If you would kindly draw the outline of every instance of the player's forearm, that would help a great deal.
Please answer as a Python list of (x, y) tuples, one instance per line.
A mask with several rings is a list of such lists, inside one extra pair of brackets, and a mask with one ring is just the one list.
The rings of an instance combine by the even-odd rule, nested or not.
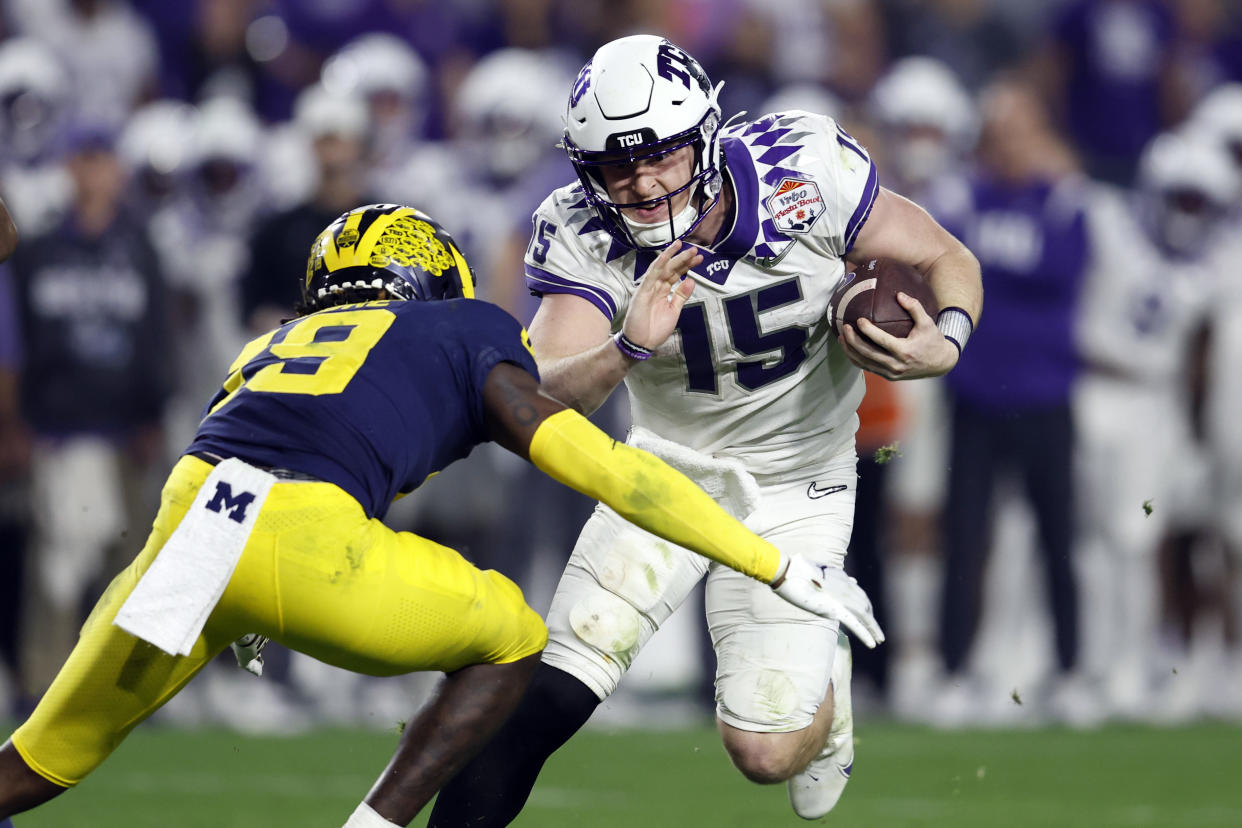
[(954, 244), (928, 267), (926, 277), (941, 308), (957, 307), (966, 311), (971, 318), (973, 325), (978, 326), (982, 308), (983, 294), (980, 265), (975, 257), (966, 246), (954, 239)]
[(544, 420), (530, 443), (531, 462), (554, 479), (607, 504), (625, 518), (648, 531), (768, 584), (776, 577), (781, 555), (775, 546), (750, 532), (686, 477), (655, 456), (614, 440), (573, 411), (565, 410)]
[(635, 361), (623, 355), (611, 338), (588, 350), (571, 356), (540, 359), (538, 363), (541, 387), (546, 393), (579, 412), (588, 415), (600, 407), (616, 387), (622, 382)]
[(18, 243), (18, 231), (4, 203), (0, 200), (0, 262), (6, 260), (15, 250)]

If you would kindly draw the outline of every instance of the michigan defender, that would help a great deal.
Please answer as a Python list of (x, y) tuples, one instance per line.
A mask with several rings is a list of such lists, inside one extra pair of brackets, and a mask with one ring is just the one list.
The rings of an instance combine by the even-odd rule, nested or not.
[[(567, 484), (604, 501), (645, 528), (768, 582), (790, 601), (845, 622), (864, 636), (880, 635), (862, 590), (751, 534), (684, 478), (651, 456), (617, 444), (577, 414), (540, 392), (528, 339), (518, 323), (494, 305), (474, 300), (471, 271), (447, 232), (423, 213), (397, 205), (369, 205), (340, 216), (316, 240), (304, 280), (298, 317), (246, 345), (208, 409), (195, 439), (170, 473), (151, 535), (141, 555), (112, 582), (83, 628), (81, 639), (37, 709), (0, 750), (0, 818), (36, 806), (83, 780), (123, 738), (237, 637), (253, 630), (339, 667), (380, 676), (434, 668), (449, 673), (438, 694), (406, 729), (392, 761), (347, 826), (406, 824), (514, 707), (546, 642), (546, 629), (512, 582), (494, 571), (479, 571), (450, 549), (380, 522), (391, 500), (491, 438)], [(664, 256), (657, 267), (662, 279), (675, 279), (693, 258)]]
[[(580, 183), (554, 191), (536, 212), (526, 268), (528, 287), (544, 296), (530, 331), (542, 373), (555, 395), (583, 411), (594, 410), (624, 379), (636, 427), (630, 441), (682, 459), (682, 466), (759, 534), (816, 560), (827, 571), (840, 571), (850, 534), (856, 477), (853, 434), (864, 383), (857, 365), (896, 379), (944, 374), (954, 365), (982, 305), (978, 266), (971, 254), (916, 206), (882, 188), (867, 151), (830, 118), (793, 110), (723, 127), (716, 93), (699, 63), (666, 39), (644, 34), (609, 42), (583, 67), (569, 95), (564, 144)], [(788, 780), (793, 807), (804, 818), (818, 818), (834, 807), (853, 765), (848, 648), (835, 625), (773, 601), (730, 572), (632, 530), (607, 508), (599, 508), (581, 534), (549, 612), (550, 644), (530, 691), (510, 725), (441, 793), (431, 819), (433, 827), (506, 825), (522, 807), (544, 760), (578, 729), (617, 685), (638, 651), (705, 575), (708, 622), (717, 654), (716, 711), (725, 747), (741, 773), (761, 784)], [(939, 327), (914, 299), (904, 301), (917, 326), (907, 339), (896, 339), (867, 324), (834, 341), (825, 311), (848, 262), (879, 256), (910, 262), (926, 274), (942, 308)], [(703, 257), (677, 292), (689, 297), (677, 315), (664, 314), (669, 293), (647, 266), (686, 242)], [(733, 464), (758, 492), (752, 500), (707, 482), (730, 477), (720, 464)], [(653, 575), (643, 583), (617, 575), (644, 567)], [(621, 640), (598, 634), (602, 625), (631, 631)]]

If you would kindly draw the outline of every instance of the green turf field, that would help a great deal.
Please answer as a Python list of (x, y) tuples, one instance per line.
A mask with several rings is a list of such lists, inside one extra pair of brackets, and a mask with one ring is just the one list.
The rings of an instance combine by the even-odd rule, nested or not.
[[(864, 723), (860, 730), (855, 775), (840, 805), (823, 824), (850, 826), (930, 826), (1010, 828), (1025, 826), (1242, 826), (1242, 728), (1206, 725), (1183, 729), (1110, 728), (1087, 734), (1053, 730), (940, 733), (901, 725)], [(32, 814), (16, 817), (14, 828), (220, 828), (339, 827), (386, 760), (397, 738), (393, 733), (325, 731), (289, 738), (257, 738), (216, 731), (185, 731), (149, 726), (139, 729), (87, 783)], [(730, 766), (711, 728), (659, 733), (586, 731), (551, 760), (518, 826), (607, 826), (744, 828), (803, 825), (787, 807), (783, 786), (761, 788), (747, 783)]]

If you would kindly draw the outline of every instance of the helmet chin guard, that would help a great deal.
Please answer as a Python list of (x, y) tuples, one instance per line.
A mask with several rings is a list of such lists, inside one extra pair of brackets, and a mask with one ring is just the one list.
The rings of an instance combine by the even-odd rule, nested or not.
[[(600, 48), (581, 71), (570, 95), (563, 145), (582, 185), (588, 202), (609, 233), (619, 242), (634, 249), (660, 248), (693, 232), (719, 198), (722, 185), (719, 138), (721, 112), (717, 99), (722, 84), (713, 88), (699, 63), (668, 40), (653, 35), (637, 35), (613, 41)], [(608, 192), (602, 172), (604, 166), (627, 164), (661, 156), (688, 146), (695, 150), (690, 180), (673, 191), (648, 201), (617, 203)], [(664, 207), (669, 219), (656, 225), (642, 225), (623, 216), (622, 209)], [(675, 215), (672, 199), (689, 190), (688, 206)], [(661, 224), (667, 226), (667, 233), (653, 230)]]

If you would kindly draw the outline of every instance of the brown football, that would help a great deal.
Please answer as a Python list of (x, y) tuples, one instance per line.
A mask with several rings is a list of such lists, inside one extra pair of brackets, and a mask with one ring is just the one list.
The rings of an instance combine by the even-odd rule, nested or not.
[(914, 267), (891, 259), (874, 259), (846, 275), (842, 283), (834, 292), (830, 300), (829, 313), (833, 328), (839, 337), (845, 324), (857, 325), (859, 318), (865, 318), (893, 336), (904, 338), (913, 328), (914, 320), (896, 300), (897, 292), (903, 292), (921, 302), (925, 311), (934, 319), (938, 311), (936, 299), (925, 279)]

